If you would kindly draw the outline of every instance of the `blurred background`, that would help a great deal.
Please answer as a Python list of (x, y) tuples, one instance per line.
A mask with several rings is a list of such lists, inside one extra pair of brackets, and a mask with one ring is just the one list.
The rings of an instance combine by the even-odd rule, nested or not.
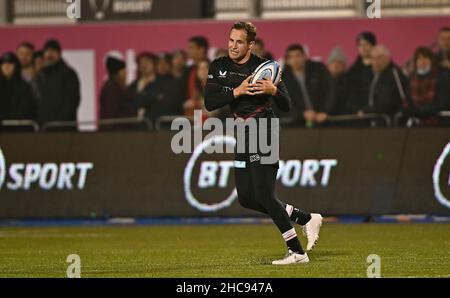
[[(278, 190), (282, 199), (329, 216), (351, 215), (368, 216), (410, 214), (449, 216), (450, 212), (450, 67), (450, 0), (391, 0), (375, 1), (353, 0), (209, 0), (112, 0), (108, 1), (20, 0), (0, 0), (0, 218), (65, 218), (249, 216), (257, 215), (240, 207), (236, 199), (230, 163), (233, 157), (225, 154), (194, 157), (189, 154), (176, 155), (172, 151), (170, 125), (175, 118), (182, 117), (193, 120), (194, 109), (203, 110), (203, 121), (212, 116), (225, 119), (231, 115), (227, 108), (211, 113), (204, 110), (203, 89), (207, 81), (209, 62), (227, 54), (228, 32), (236, 20), (251, 20), (259, 31), (254, 53), (283, 64), (283, 77), (293, 101), (293, 108), (288, 114), (274, 109), (284, 128), (281, 138), (281, 159)], [(295, 79), (299, 74), (305, 78), (302, 82)]]

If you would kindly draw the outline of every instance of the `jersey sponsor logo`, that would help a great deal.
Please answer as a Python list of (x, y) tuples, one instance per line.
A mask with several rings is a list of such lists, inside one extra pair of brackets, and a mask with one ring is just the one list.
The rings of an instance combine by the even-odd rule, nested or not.
[(87, 181), (89, 171), (94, 168), (94, 164), (89, 162), (75, 163), (63, 163), (59, 164), (53, 163), (14, 163), (7, 167), (6, 159), (0, 147), (0, 190), (3, 188), (10, 191), (29, 190), (34, 186), (44, 190), (50, 190), (54, 189), (61, 190), (84, 189)]
[(433, 187), (436, 200), (445, 207), (450, 208), (450, 147), (450, 143), (448, 143), (438, 158), (434, 167), (432, 179), (433, 181)]
[(231, 75), (235, 75), (240, 76), (244, 78), (246, 78), (250, 75), (248, 74), (247, 74), (235, 72), (231, 71), (233, 72), (228, 73)]
[(219, 69), (219, 78), (226, 78), (227, 72), (228, 71), (220, 71)]
[(211, 74), (209, 74), (208, 77), (208, 79), (213, 79), (215, 77)]

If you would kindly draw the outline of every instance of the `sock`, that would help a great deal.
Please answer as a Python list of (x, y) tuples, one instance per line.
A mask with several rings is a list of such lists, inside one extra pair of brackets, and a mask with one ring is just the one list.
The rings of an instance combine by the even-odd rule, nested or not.
[(301, 225), (305, 225), (307, 223), (311, 220), (311, 216), (310, 213), (306, 213), (302, 211), (297, 208), (295, 208), (291, 205), (286, 204), (286, 210), (291, 220), (292, 221), (296, 223)]
[(295, 253), (304, 254), (304, 252), (301, 245), (299, 241), (296, 233), (295, 228), (293, 228), (287, 231), (288, 232), (283, 233), (283, 237), (286, 242), (289, 249)]

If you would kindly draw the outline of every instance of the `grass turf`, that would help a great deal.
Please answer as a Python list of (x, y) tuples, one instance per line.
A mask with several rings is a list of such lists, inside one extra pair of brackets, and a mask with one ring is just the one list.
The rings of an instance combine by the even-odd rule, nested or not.
[[(51, 228), (0, 228), (0, 277), (65, 277), (68, 264), (65, 260), (69, 254), (79, 254), (81, 259), (81, 277), (365, 277), (368, 264), (366, 259), (369, 254), (378, 254), (381, 258), (381, 277), (450, 277), (450, 224), (325, 224), (322, 229), (319, 245), (309, 254), (311, 263), (305, 264), (277, 267), (270, 265), (271, 260), (282, 257), (285, 252), (285, 247), (280, 235), (273, 225), (263, 224), (259, 225), (160, 226), (57, 227)], [(301, 242), (305, 245), (305, 239), (301, 236)]]

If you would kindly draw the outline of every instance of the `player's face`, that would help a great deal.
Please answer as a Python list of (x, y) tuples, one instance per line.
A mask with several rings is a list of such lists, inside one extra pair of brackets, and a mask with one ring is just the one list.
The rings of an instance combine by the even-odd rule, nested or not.
[(228, 52), (229, 56), (232, 60), (237, 62), (242, 60), (249, 55), (253, 47), (254, 42), (247, 42), (247, 34), (245, 30), (238, 30), (234, 29), (230, 31), (230, 36), (228, 44)]

